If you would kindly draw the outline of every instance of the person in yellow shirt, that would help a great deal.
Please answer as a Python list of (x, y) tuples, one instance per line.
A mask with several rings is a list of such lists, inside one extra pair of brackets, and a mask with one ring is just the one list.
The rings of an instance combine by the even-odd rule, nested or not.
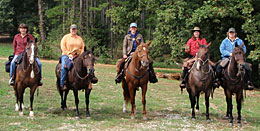
[[(62, 39), (60, 44), (62, 52), (61, 60), (62, 64), (61, 71), (61, 76), (60, 85), (63, 90), (67, 89), (66, 88), (66, 86), (64, 86), (64, 82), (67, 76), (67, 69), (64, 68), (66, 61), (73, 60), (73, 58), (74, 58), (84, 52), (84, 47), (85, 45), (82, 38), (81, 37), (77, 35), (77, 25), (73, 24), (70, 27), (70, 33), (65, 35)], [(97, 78), (94, 76), (92, 80), (93, 81), (95, 81)]]

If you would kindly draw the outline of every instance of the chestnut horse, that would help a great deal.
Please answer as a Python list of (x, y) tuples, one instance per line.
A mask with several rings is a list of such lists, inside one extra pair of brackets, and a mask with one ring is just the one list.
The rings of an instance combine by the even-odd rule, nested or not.
[[(16, 97), (16, 111), (20, 110), (19, 115), (22, 116), (23, 116), (23, 95), (26, 88), (29, 87), (30, 89), (30, 111), (29, 116), (32, 117), (34, 116), (33, 109), (33, 103), (35, 90), (37, 89), (39, 80), (40, 80), (40, 71), (37, 64), (36, 60), (38, 52), (36, 42), (28, 39), (27, 41), (26, 49), (23, 55), (22, 60), (22, 61), (17, 67), (15, 75), (15, 80), (14, 89)], [(20, 105), (18, 105), (18, 100), (19, 102)]]
[[(196, 58), (195, 62), (192, 67), (189, 74), (188, 81), (186, 85), (186, 89), (189, 94), (189, 98), (191, 103), (192, 113), (192, 119), (195, 119), (195, 113), (194, 108), (196, 104), (196, 109), (198, 112), (199, 108), (199, 101), (200, 93), (203, 92), (205, 93), (206, 116), (206, 120), (210, 120), (209, 115), (209, 98), (211, 93), (213, 96), (213, 86), (214, 72), (209, 62), (209, 55), (210, 57), (208, 46), (209, 48), (210, 44), (206, 46), (198, 43), (200, 48), (195, 58)], [(197, 100), (197, 106), (196, 103), (196, 98)]]
[(223, 70), (222, 75), (221, 85), (224, 89), (224, 92), (226, 97), (227, 109), (226, 116), (229, 120), (230, 118), (230, 125), (233, 125), (233, 118), (232, 111), (233, 107), (232, 102), (232, 95), (235, 94), (236, 94), (236, 98), (238, 115), (237, 121), (238, 119), (238, 123), (241, 127), (241, 110), (242, 106), (241, 104), (243, 100), (243, 91), (246, 81), (247, 83), (245, 72), (246, 74), (245, 65), (245, 54), (243, 48), (244, 44), (243, 44), (240, 46), (237, 45), (237, 43), (235, 43), (235, 47), (232, 52), (232, 56), (230, 57), (230, 61), (227, 67)]
[[(63, 109), (67, 108), (66, 101), (69, 90), (73, 90), (75, 100), (76, 108), (76, 117), (78, 120), (79, 116), (79, 112), (78, 107), (79, 101), (78, 94), (78, 90), (85, 90), (85, 97), (86, 109), (86, 113), (87, 117), (90, 117), (89, 108), (89, 96), (91, 92), (91, 87), (90, 89), (91, 83), (91, 79), (93, 78), (94, 74), (94, 64), (95, 58), (92, 52), (90, 51), (84, 51), (84, 52), (73, 60), (74, 64), (74, 65), (70, 71), (68, 71), (66, 86), (67, 86), (68, 90), (62, 91), (60, 85), (60, 79), (61, 63), (57, 63), (59, 64), (56, 67), (56, 71), (57, 83), (57, 88), (61, 97), (61, 108)], [(65, 91), (65, 96), (64, 94)]]
[(146, 99), (145, 97), (147, 89), (147, 86), (149, 78), (149, 71), (148, 73), (149, 65), (148, 53), (149, 51), (149, 46), (151, 42), (147, 42), (149, 43), (141, 43), (136, 49), (132, 56), (131, 63), (130, 61), (129, 66), (124, 69), (125, 74), (125, 78), (123, 79), (122, 84), (124, 98), (124, 102), (123, 111), (126, 112), (126, 106), (129, 101), (131, 101), (132, 108), (131, 111), (131, 119), (135, 119), (135, 109), (136, 111), (135, 100), (136, 91), (140, 86), (142, 90), (142, 94), (143, 114), (143, 119), (146, 120), (147, 120), (146, 111), (145, 104), (146, 106)]

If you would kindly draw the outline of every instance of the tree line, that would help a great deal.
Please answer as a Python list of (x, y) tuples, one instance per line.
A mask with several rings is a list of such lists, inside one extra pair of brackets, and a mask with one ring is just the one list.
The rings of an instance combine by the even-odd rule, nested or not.
[[(26, 23), (29, 27), (29, 32), (40, 40), (40, 56), (44, 58), (58, 58), (60, 55), (60, 49), (59, 44), (63, 35), (69, 32), (69, 26), (76, 23), (79, 27), (79, 32), (88, 48), (95, 47), (95, 54), (100, 57), (114, 59), (122, 57), (122, 42), (124, 37), (127, 33), (129, 24), (135, 21), (138, 25), (139, 31), (144, 37), (145, 41), (152, 40), (150, 51), (151, 57), (159, 61), (171, 63), (180, 62), (185, 57), (184, 46), (191, 35), (190, 30), (195, 26), (199, 26), (202, 30), (202, 35), (208, 42), (212, 42), (211, 51), (211, 59), (216, 62), (221, 58), (219, 48), (221, 41), (225, 38), (228, 28), (232, 27), (236, 28), (239, 37), (243, 39), (248, 49), (247, 56), (247, 60), (253, 64), (254, 78), (259, 78), (260, 38), (260, 9), (259, 0), (174, 0), (33, 0), (29, 1), (15, 0), (0, 0), (0, 27), (0, 32), (7, 32), (12, 36), (17, 33), (17, 28), (20, 23)], [(170, 58), (166, 59), (164, 54), (170, 54)]]

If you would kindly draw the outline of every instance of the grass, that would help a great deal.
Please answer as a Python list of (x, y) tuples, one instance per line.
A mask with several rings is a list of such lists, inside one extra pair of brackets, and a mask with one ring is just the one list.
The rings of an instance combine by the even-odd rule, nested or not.
[[(240, 129), (235, 123), (234, 127), (228, 127), (228, 121), (223, 119), (226, 109), (225, 97), (221, 88), (216, 90), (214, 96), (214, 100), (210, 99), (210, 116), (212, 120), (211, 122), (206, 122), (205, 117), (205, 109), (203, 97), (201, 95), (200, 104), (200, 113), (196, 114), (197, 118), (196, 121), (191, 120), (190, 105), (186, 90), (182, 95), (178, 87), (179, 81), (162, 79), (161, 78), (157, 84), (148, 84), (147, 101), (147, 113), (149, 120), (144, 122), (142, 119), (142, 114), (141, 91), (137, 92), (136, 100), (137, 112), (135, 121), (130, 119), (130, 105), (128, 105), (128, 113), (122, 113), (123, 98), (122, 93), (122, 86), (114, 84), (115, 68), (116, 67), (97, 64), (95, 67), (96, 71), (96, 75), (99, 79), (99, 82), (94, 86), (90, 96), (90, 112), (92, 117), (90, 119), (86, 118), (85, 109), (84, 92), (79, 91), (79, 96), (80, 102), (79, 107), (81, 120), (75, 120), (75, 107), (73, 93), (69, 92), (67, 104), (69, 109), (63, 111), (60, 107), (60, 98), (56, 89), (55, 82), (56, 78), (55, 77), (54, 70), (56, 63), (50, 62), (43, 62), (43, 80), (44, 86), (39, 88), (39, 97), (35, 93), (34, 108), (35, 118), (28, 118), (29, 110), (29, 89), (26, 89), (24, 99), (26, 108), (24, 111), (24, 116), (20, 117), (16, 111), (14, 111), (15, 103), (15, 98), (13, 89), (8, 86), (8, 74), (3, 71), (5, 70), (0, 70), (0, 124), (1, 130), (80, 130), (184, 130), (260, 130), (260, 99), (259, 101), (260, 92), (254, 91), (247, 92), (247, 97), (244, 102), (242, 110), (242, 117), (243, 125)], [(234, 100), (234, 108), (233, 113), (235, 118), (237, 117), (236, 112), (236, 105)], [(0, 60), (0, 68), (3, 69), (3, 67), (5, 60)]]
[(8, 56), (13, 54), (13, 48), (12, 50), (13, 46), (12, 43), (1, 43), (0, 46), (0, 56), (3, 57), (8, 57)]

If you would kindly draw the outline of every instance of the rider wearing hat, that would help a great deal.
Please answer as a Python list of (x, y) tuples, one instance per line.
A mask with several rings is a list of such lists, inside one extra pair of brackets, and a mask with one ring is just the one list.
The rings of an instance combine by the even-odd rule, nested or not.
[[(229, 61), (231, 56), (232, 56), (232, 52), (235, 47), (235, 43), (240, 46), (244, 43), (241, 39), (237, 37), (237, 34), (235, 28), (231, 27), (228, 31), (227, 33), (227, 37), (223, 40), (219, 48), (221, 53), (222, 61)], [(249, 79), (246, 87), (244, 88), (247, 89), (253, 89), (253, 84), (251, 82), (251, 70), (247, 62), (245, 64), (246, 73)], [(216, 76), (217, 76), (216, 80), (220, 85), (221, 74), (223, 68), (225, 68), (220, 65), (222, 64), (218, 64), (216, 70)], [(246, 47), (244, 44), (243, 48), (245, 53), (246, 53)], [(250, 87), (247, 86), (250, 85)]]
[(205, 38), (202, 38), (201, 33), (202, 33), (199, 27), (193, 27), (195, 28), (191, 30), (192, 37), (188, 40), (186, 45), (185, 48), (185, 52), (189, 54), (189, 58), (186, 58), (184, 61), (182, 69), (183, 70), (182, 75), (182, 81), (180, 85), (179, 84), (180, 88), (185, 88), (186, 86), (186, 81), (188, 77), (189, 72), (188, 72), (191, 67), (195, 61), (195, 57), (197, 52), (198, 52), (199, 48), (200, 48), (198, 44), (199, 42), (202, 45), (207, 45), (207, 42)]
[[(123, 77), (124, 77), (123, 68), (124, 70), (125, 60), (130, 56), (131, 56), (136, 49), (138, 45), (139, 44), (143, 42), (144, 42), (143, 37), (142, 35), (138, 33), (137, 23), (131, 23), (129, 27), (129, 29), (128, 34), (124, 37), (123, 46), (123, 57), (121, 61), (119, 63), (117, 69), (117, 75), (115, 79), (116, 84), (121, 82)], [(149, 80), (151, 83), (155, 83), (158, 82), (155, 73), (153, 69), (152, 62), (150, 59), (149, 64)]]

